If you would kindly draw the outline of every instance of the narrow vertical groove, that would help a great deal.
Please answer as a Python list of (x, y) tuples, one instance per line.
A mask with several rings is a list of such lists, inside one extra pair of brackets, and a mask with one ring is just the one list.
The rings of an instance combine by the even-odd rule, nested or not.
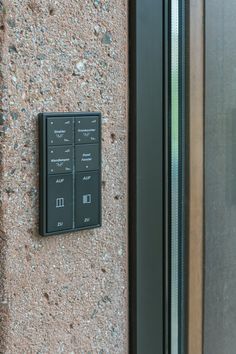
[(128, 4), (129, 20), (129, 133), (128, 138), (129, 144), (128, 148), (129, 162), (129, 184), (128, 182), (129, 204), (128, 216), (129, 222), (129, 254), (129, 311), (129, 354), (137, 354), (137, 265), (136, 267), (137, 258), (136, 251), (137, 253), (136, 234), (137, 230), (136, 227), (137, 219), (136, 221), (137, 206), (136, 187), (137, 189), (136, 180), (137, 167), (136, 164), (136, 128), (137, 130), (136, 121), (136, 109), (137, 105), (136, 98), (136, 0), (129, 0)]
[(164, 22), (163, 31), (164, 49), (163, 66), (165, 73), (163, 83), (163, 88), (164, 120), (163, 129), (164, 143), (163, 147), (164, 151), (164, 158), (163, 162), (164, 166), (164, 174), (163, 178), (166, 183), (164, 198), (164, 223), (165, 227), (164, 240), (164, 255), (165, 259), (164, 264), (164, 285), (163, 294), (165, 301), (163, 310), (164, 326), (164, 344), (165, 346), (164, 353), (169, 354), (171, 329), (170, 323), (171, 311), (170, 307), (171, 301), (171, 271), (170, 273), (171, 265), (170, 261), (171, 257), (170, 243), (171, 244), (170, 236), (171, 222), (171, 215), (170, 211), (171, 207), (170, 193), (171, 187), (171, 183), (170, 179), (171, 173), (171, 166), (169, 157), (170, 153), (170, 143), (171, 139), (170, 122), (170, 99), (171, 95), (170, 90), (171, 84), (169, 71), (171, 64), (171, 49), (170, 39), (171, 35), (170, 31), (171, 19), (170, 14), (171, 4), (171, 0), (169, 0), (164, 2), (163, 13)]

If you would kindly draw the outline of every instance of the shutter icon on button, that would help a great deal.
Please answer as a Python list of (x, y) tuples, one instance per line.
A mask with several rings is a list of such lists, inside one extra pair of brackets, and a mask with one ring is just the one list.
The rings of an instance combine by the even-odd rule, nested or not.
[(64, 198), (57, 198), (56, 201), (56, 208), (64, 208), (65, 204), (64, 206)]
[(92, 200), (92, 198), (91, 194), (86, 194), (88, 195), (83, 195), (83, 204), (91, 204)]

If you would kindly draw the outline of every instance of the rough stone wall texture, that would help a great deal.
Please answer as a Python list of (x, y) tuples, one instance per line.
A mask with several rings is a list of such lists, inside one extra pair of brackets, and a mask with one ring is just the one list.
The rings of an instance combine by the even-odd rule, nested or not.
[[(0, 353), (76, 353), (123, 354), (128, 352), (127, 345), (127, 176), (127, 0), (0, 0), (0, 35), (1, 57), (0, 88), (1, 96), (0, 129), (0, 274), (0, 336), (1, 340)], [(88, 111), (102, 111), (103, 151), (103, 228), (53, 237), (43, 238), (38, 235), (38, 138), (37, 113), (44, 111)]]

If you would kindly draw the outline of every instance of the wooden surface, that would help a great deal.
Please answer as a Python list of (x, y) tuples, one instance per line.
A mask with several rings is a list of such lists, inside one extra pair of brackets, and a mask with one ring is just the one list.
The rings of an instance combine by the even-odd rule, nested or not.
[(204, 111), (204, 9), (203, 0), (190, 0), (189, 5), (189, 24), (190, 28), (189, 35), (189, 128), (189, 231), (189, 286), (188, 337), (188, 354), (202, 354), (203, 350), (203, 293), (203, 188), (204, 183), (203, 176), (203, 166), (204, 160), (203, 155), (204, 137), (203, 133)]

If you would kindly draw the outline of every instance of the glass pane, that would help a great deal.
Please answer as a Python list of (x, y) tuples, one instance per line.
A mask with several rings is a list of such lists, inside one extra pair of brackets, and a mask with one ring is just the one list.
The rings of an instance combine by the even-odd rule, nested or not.
[(184, 1), (178, 0), (171, 0), (171, 37), (170, 41), (171, 47), (171, 66), (170, 71), (171, 75), (170, 84), (171, 101), (170, 120), (170, 148), (171, 194), (171, 225), (170, 229), (171, 235), (170, 239), (171, 249), (171, 265), (170, 270), (171, 290), (170, 288), (171, 301), (170, 318), (171, 316), (170, 333), (170, 344), (171, 354), (177, 354), (184, 353), (184, 314), (185, 310), (184, 305), (184, 242), (184, 185), (184, 123), (185, 113), (183, 108), (185, 103), (184, 94), (184, 76), (185, 68), (184, 59), (185, 55), (184, 46), (185, 46), (183, 32), (184, 34), (184, 18), (183, 13), (184, 5)]
[(178, 216), (179, 208), (179, 0), (172, 0), (171, 9), (171, 354), (179, 354), (178, 347), (178, 324), (179, 318), (178, 314), (179, 310), (179, 233), (179, 214)]

